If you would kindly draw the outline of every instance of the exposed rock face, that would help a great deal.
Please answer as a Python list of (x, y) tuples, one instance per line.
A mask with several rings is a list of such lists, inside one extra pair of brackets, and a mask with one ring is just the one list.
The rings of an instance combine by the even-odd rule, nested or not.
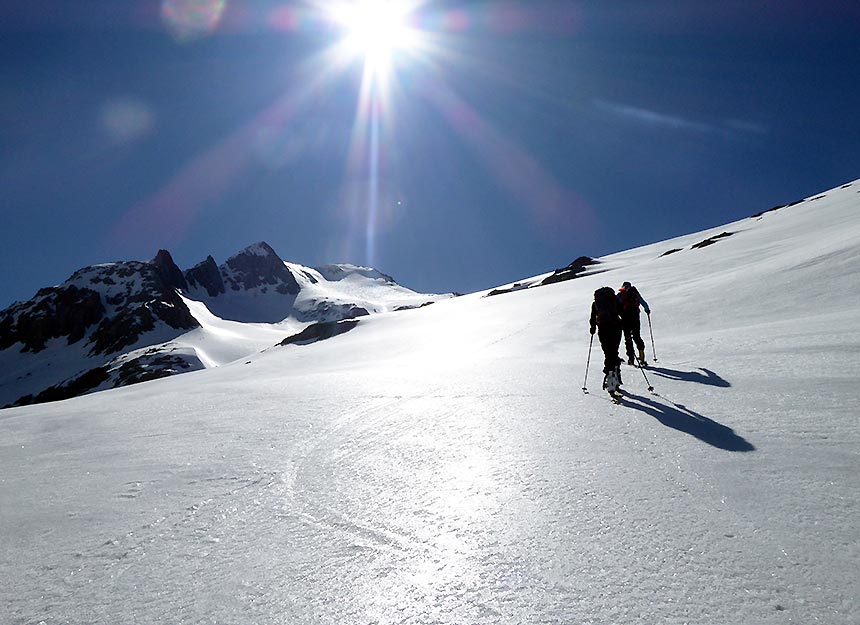
[(165, 285), (174, 289), (187, 290), (188, 286), (182, 272), (174, 262), (169, 252), (166, 250), (161, 249), (157, 253), (152, 262), (156, 271), (161, 278)]
[(67, 337), (67, 344), (71, 345), (81, 340), (89, 328), (98, 322), (104, 316), (105, 312), (99, 293), (91, 289), (68, 285), (41, 289), (31, 301), (23, 303), (17, 303), (0, 314), (0, 350), (6, 349), (19, 342), (23, 344), (22, 352), (38, 352), (45, 349), (47, 340), (55, 338)]
[(600, 263), (598, 261), (586, 256), (581, 256), (565, 267), (555, 270), (553, 274), (549, 275), (538, 283), (530, 282), (518, 282), (509, 287), (505, 288), (494, 289), (487, 293), (487, 297), (510, 293), (521, 290), (543, 286), (574, 279), (581, 276), (587, 267)]
[(716, 235), (692, 245), (690, 249), (698, 249), (709, 246), (719, 241), (720, 239), (728, 237), (734, 234), (734, 232), (723, 232), (717, 235)]
[[(19, 405), (58, 400), (205, 367), (193, 347), (169, 341), (200, 325), (184, 302), (191, 300), (201, 302), (216, 316), (240, 322), (277, 323), (290, 316), (300, 321), (317, 322), (284, 342), (304, 344), (336, 335), (355, 327), (354, 318), (387, 309), (387, 303), (375, 301), (374, 288), (411, 300), (414, 294), (373, 268), (348, 265), (328, 265), (318, 270), (285, 263), (268, 244), (261, 242), (245, 248), (218, 267), (212, 256), (183, 273), (166, 250), (160, 250), (150, 262), (132, 261), (101, 264), (81, 269), (60, 285), (42, 289), (29, 302), (17, 303), (0, 313), (0, 372), (0, 405)], [(316, 284), (337, 281), (341, 288)], [(311, 293), (302, 293), (302, 288), (311, 288)]]
[(266, 242), (260, 242), (245, 249), (228, 259), (221, 269), (226, 287), (233, 291), (246, 290), (262, 287), (273, 286), (276, 292), (285, 295), (298, 293), (300, 286), (284, 262)]
[(584, 272), (587, 267), (597, 264), (598, 261), (586, 256), (581, 256), (565, 267), (557, 270), (551, 275), (544, 279), (540, 285), (547, 285), (573, 279), (579, 277)]
[[(291, 314), (297, 296), (301, 289), (301, 285), (289, 267), (267, 243), (259, 242), (246, 248), (227, 259), (225, 263), (218, 266), (211, 256), (185, 273), (188, 289), (186, 293), (191, 299), (204, 302), (210, 312), (222, 318), (240, 322), (269, 323), (279, 322)], [(302, 274), (301, 279), (306, 282), (307, 276)]]
[(192, 366), (184, 356), (152, 350), (134, 358), (118, 364), (113, 361), (86, 371), (60, 383), (51, 386), (35, 395), (29, 394), (19, 398), (5, 407), (29, 405), (72, 398), (98, 389), (113, 388), (166, 377), (197, 368)]
[(314, 301), (314, 305), (310, 306), (305, 310), (294, 312), (295, 318), (301, 321), (312, 321), (314, 320), (335, 322), (344, 319), (353, 319), (357, 317), (366, 316), (370, 314), (366, 308), (350, 303), (335, 303), (323, 300), (318, 302)]
[(104, 365), (90, 370), (66, 382), (51, 386), (36, 395), (25, 395), (9, 406), (18, 406), (42, 403), (52, 401), (57, 401), (81, 395), (99, 386), (109, 378), (108, 368)]
[(284, 346), (292, 344), (305, 345), (337, 336), (355, 328), (359, 321), (356, 319), (349, 319), (336, 322), (332, 321), (319, 322), (310, 325), (299, 333), (286, 338), (277, 345)]
[(47, 340), (66, 337), (69, 346), (88, 336), (87, 345), (93, 345), (89, 354), (112, 354), (135, 343), (146, 332), (153, 330), (158, 320), (176, 330), (188, 330), (199, 325), (176, 292), (176, 285), (185, 283), (183, 276), (167, 252), (161, 251), (152, 262), (129, 261), (88, 267), (76, 272), (62, 285), (41, 289), (30, 302), (19, 303), (0, 313), (0, 350), (21, 342), (23, 351), (38, 352), (45, 349)]
[(162, 299), (150, 299), (145, 301), (141, 298), (122, 309), (115, 316), (106, 318), (97, 327), (90, 340), (93, 345), (92, 354), (113, 354), (134, 344), (144, 334), (155, 329), (156, 322), (160, 320), (173, 329), (188, 330), (198, 327), (199, 324), (179, 297), (174, 292)]
[(221, 273), (213, 257), (210, 254), (205, 260), (185, 272), (185, 279), (190, 290), (200, 287), (205, 288), (210, 297), (214, 297), (225, 292), (225, 287)]
[(183, 356), (166, 353), (162, 353), (153, 349), (152, 353), (147, 353), (125, 362), (117, 368), (110, 370), (115, 377), (113, 388), (171, 376), (186, 371), (196, 369)]

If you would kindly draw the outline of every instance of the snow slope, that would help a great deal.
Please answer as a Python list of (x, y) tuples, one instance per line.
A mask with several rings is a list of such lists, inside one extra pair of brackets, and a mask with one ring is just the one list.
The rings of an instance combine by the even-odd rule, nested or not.
[(191, 352), (205, 369), (220, 366), (268, 349), (289, 336), (298, 333), (310, 323), (318, 321), (336, 321), (355, 313), (360, 308), (364, 315), (418, 307), (424, 304), (451, 298), (450, 294), (439, 295), (418, 293), (400, 285), (376, 270), (347, 264), (329, 265), (319, 270), (288, 262), (286, 266), (296, 278), (300, 289), (292, 304), (291, 315), (282, 321), (275, 323), (250, 323), (221, 318), (212, 313), (204, 302), (181, 298), (201, 327), (156, 347), (163, 350), (179, 349)]
[[(204, 262), (231, 287), (213, 296), (195, 282), (179, 294), (174, 286), (163, 284), (155, 264), (160, 256), (184, 280), (167, 252), (163, 251), (150, 263), (135, 261), (98, 265), (80, 270), (60, 286), (40, 291), (32, 301), (11, 307), (8, 328), (0, 324), (0, 338), (16, 326), (22, 309), (31, 313), (28, 325), (40, 330), (31, 341), (42, 351), (31, 352), (14, 338), (3, 342), (8, 346), (0, 351), (0, 406), (45, 402), (40, 393), (53, 386), (74, 389), (62, 395), (66, 397), (108, 389), (148, 379), (223, 365), (272, 346), (314, 322), (329, 321), (420, 306), (453, 296), (449, 294), (420, 294), (398, 284), (393, 279), (373, 269), (346, 264), (328, 265), (318, 270), (282, 261), (266, 243), (256, 243), (235, 254), (219, 269), (211, 257)], [(90, 296), (108, 306), (101, 323), (123, 338), (125, 329), (134, 330), (134, 319), (128, 314), (116, 321), (131, 301), (143, 309), (162, 300), (161, 310), (184, 310), (183, 323), (156, 318), (151, 329), (129, 336), (124, 343), (103, 353), (91, 348), (101, 326), (83, 329), (74, 343), (62, 328), (54, 330), (48, 322), (40, 324), (34, 311), (40, 301), (68, 288), (90, 289)], [(45, 304), (55, 322), (79, 315), (80, 306), (67, 305), (61, 311)], [(52, 332), (58, 335), (45, 341), (44, 349), (37, 339)]]
[[(350, 333), (310, 345), (278, 347), (224, 366), (51, 404), (0, 411), (0, 623), (399, 623), (852, 624), (860, 622), (860, 422), (860, 314), (860, 181), (805, 202), (701, 233), (608, 256), (586, 278), (492, 297), (477, 293), (416, 310), (364, 317)], [(587, 316), (595, 287), (634, 282), (651, 304), (658, 360), (645, 373), (658, 394), (648, 394), (643, 373), (625, 366), (626, 401), (615, 407), (600, 390), (599, 348), (592, 353), (587, 395), (581, 392), (589, 346)], [(691, 247), (724, 232), (734, 232), (703, 247)]]

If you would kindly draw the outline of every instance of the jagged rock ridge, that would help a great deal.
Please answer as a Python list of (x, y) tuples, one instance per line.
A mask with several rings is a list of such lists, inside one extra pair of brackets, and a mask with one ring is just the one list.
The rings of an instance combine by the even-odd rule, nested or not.
[(22, 352), (41, 352), (51, 339), (66, 338), (66, 345), (73, 345), (85, 338), (91, 356), (114, 354), (138, 341), (143, 334), (153, 330), (159, 322), (176, 330), (186, 331), (199, 325), (175, 290), (186, 282), (167, 251), (160, 250), (154, 259), (148, 262), (130, 261), (91, 266), (77, 271), (61, 285), (41, 289), (30, 302), (17, 303), (0, 313), (0, 351), (20, 343)]
[[(316, 269), (284, 262), (266, 242), (259, 242), (242, 249), (219, 266), (211, 255), (185, 272), (179, 269), (168, 251), (160, 249), (152, 260), (114, 262), (83, 268), (59, 285), (42, 289), (28, 302), (16, 303), (0, 313), (0, 406), (28, 404), (61, 399), (219, 364), (183, 339), (189, 331), (202, 327), (196, 315), (214, 315), (213, 319), (244, 323), (273, 323), (287, 334), (317, 322), (336, 322), (390, 309), (414, 308), (435, 301), (398, 285), (391, 277), (371, 268), (348, 265), (329, 265)], [(394, 295), (397, 306), (382, 304), (374, 298), (378, 290)]]

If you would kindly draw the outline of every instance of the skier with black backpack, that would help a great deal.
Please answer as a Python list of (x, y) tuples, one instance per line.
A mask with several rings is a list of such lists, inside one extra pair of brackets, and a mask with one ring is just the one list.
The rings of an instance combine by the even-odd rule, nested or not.
[(646, 365), (644, 350), (644, 342), (641, 337), (639, 311), (640, 304), (650, 319), (650, 309), (647, 303), (636, 288), (629, 281), (625, 281), (618, 293), (618, 299), (621, 310), (621, 317), (625, 343), (625, 347), (629, 365), (635, 365), (637, 355), (634, 351), (634, 342), (638, 351), (639, 365)]
[(594, 300), (591, 307), (590, 324), (590, 331), (592, 335), (597, 331), (599, 340), (604, 354), (604, 375), (603, 387), (613, 398), (617, 394), (622, 383), (620, 369), (621, 359), (618, 354), (622, 332), (622, 326), (620, 302), (612, 287), (604, 286), (594, 292)]

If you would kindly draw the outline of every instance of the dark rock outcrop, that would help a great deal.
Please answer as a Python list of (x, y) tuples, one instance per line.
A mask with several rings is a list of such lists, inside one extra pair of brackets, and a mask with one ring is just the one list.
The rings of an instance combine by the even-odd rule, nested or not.
[(781, 209), (786, 207), (788, 205), (778, 205), (764, 211), (751, 215), (751, 218), (758, 218), (762, 216), (767, 213), (774, 212)]
[(35, 395), (29, 394), (4, 407), (21, 406), (68, 399), (88, 393), (100, 387), (113, 388), (166, 377), (187, 371), (193, 367), (182, 357), (168, 353), (146, 353), (115, 368), (111, 363), (90, 369), (58, 384), (53, 385)]
[(67, 399), (81, 395), (93, 390), (109, 379), (108, 366), (100, 366), (87, 371), (68, 381), (51, 386), (36, 395), (27, 395), (19, 399), (10, 406), (21, 406)]
[[(429, 301), (416, 305), (405, 305), (397, 307), (393, 310), (398, 311), (413, 310), (419, 308), (423, 308), (434, 304), (436, 301)], [(455, 296), (459, 296), (456, 293)]]
[(297, 344), (306, 345), (320, 340), (324, 340), (344, 333), (355, 328), (359, 321), (356, 319), (349, 319), (336, 322), (328, 321), (315, 323), (308, 326), (300, 332), (284, 339), (277, 345), (284, 346), (291, 344)]
[(337, 303), (326, 300), (322, 300), (317, 302), (306, 310), (293, 312), (298, 321), (312, 321), (316, 320), (328, 322), (334, 322), (369, 315), (369, 311), (365, 308), (352, 303)]
[(540, 286), (571, 280), (578, 277), (583, 274), (586, 268), (593, 265), (598, 264), (598, 261), (586, 256), (581, 256), (572, 262), (567, 266), (563, 268), (555, 270), (553, 274), (541, 281)]
[(166, 250), (161, 249), (157, 253), (152, 262), (156, 271), (161, 278), (165, 285), (174, 289), (187, 290), (188, 286), (182, 272), (174, 262), (170, 253)]
[(67, 344), (71, 345), (81, 340), (91, 326), (99, 322), (105, 312), (99, 293), (90, 289), (69, 285), (41, 289), (31, 301), (23, 303), (17, 303), (0, 314), (0, 350), (6, 349), (19, 342), (23, 344), (22, 352), (38, 352), (45, 349), (47, 341), (54, 338), (67, 337)]
[(524, 284), (519, 282), (514, 284), (508, 288), (500, 288), (494, 289), (488, 292), (486, 296), (487, 297), (495, 296), (503, 294), (511, 293), (517, 291), (527, 289), (534, 286), (541, 286), (541, 284)]
[(214, 297), (225, 292), (225, 287), (221, 273), (213, 257), (210, 254), (205, 260), (186, 271), (184, 276), (189, 289), (194, 289), (200, 287), (205, 288), (210, 297)]
[(87, 337), (87, 345), (92, 345), (89, 355), (112, 354), (137, 342), (142, 334), (154, 329), (159, 321), (176, 330), (189, 330), (199, 325), (175, 290), (178, 285), (185, 284), (185, 280), (167, 252), (162, 250), (152, 262), (131, 261), (92, 266), (79, 270), (60, 286), (41, 289), (30, 302), (18, 303), (0, 313), (0, 349), (6, 349), (17, 343), (23, 344), (22, 351), (38, 352), (45, 349), (47, 340), (66, 337), (69, 346)]
[(182, 357), (167, 353), (157, 354), (147, 354), (124, 363), (116, 371), (116, 380), (113, 386), (118, 387), (171, 376), (192, 369), (191, 365)]
[(698, 249), (709, 246), (717, 242), (721, 239), (728, 237), (734, 234), (733, 232), (724, 232), (704, 240), (692, 245), (690, 249)]
[(228, 259), (221, 269), (225, 284), (229, 289), (235, 291), (252, 289), (258, 287), (274, 286), (276, 292), (285, 295), (298, 293), (300, 288), (298, 283), (284, 262), (266, 242), (260, 242), (245, 249)]
[(188, 330), (198, 327), (198, 323), (181, 300), (175, 294), (167, 301), (154, 299), (124, 308), (115, 315), (104, 319), (92, 334), (90, 341), (93, 345), (91, 354), (113, 354), (132, 345), (144, 334), (155, 329), (156, 322), (160, 320), (175, 330)]
[[(160, 249), (151, 261), (128, 261), (100, 264), (81, 269), (60, 285), (40, 290), (29, 302), (17, 303), (0, 312), (0, 350), (16, 348), (24, 352), (44, 352), (36, 359), (24, 354), (20, 375), (11, 372), (0, 385), (2, 403), (15, 400), (15, 405), (53, 401), (202, 368), (202, 361), (164, 342), (200, 326), (182, 297), (202, 301), (216, 316), (243, 322), (278, 322), (290, 315), (313, 324), (297, 335), (284, 340), (283, 344), (304, 344), (344, 333), (356, 326), (355, 318), (368, 315), (375, 305), (352, 301), (349, 284), (345, 285), (346, 296), (321, 296), (318, 301), (296, 303), (302, 284), (320, 282), (318, 272), (287, 265), (268, 244), (262, 242), (249, 246), (218, 266), (212, 256), (183, 273), (167, 250)], [(324, 280), (347, 280), (351, 277), (397, 286), (389, 276), (365, 267), (330, 265), (321, 270)], [(76, 347), (59, 349), (58, 339)]]
[(564, 268), (558, 269), (538, 283), (528, 282), (518, 282), (509, 287), (505, 288), (494, 289), (487, 293), (487, 297), (510, 293), (522, 290), (539, 287), (574, 279), (581, 276), (587, 267), (600, 263), (598, 261), (586, 256), (581, 256)]

